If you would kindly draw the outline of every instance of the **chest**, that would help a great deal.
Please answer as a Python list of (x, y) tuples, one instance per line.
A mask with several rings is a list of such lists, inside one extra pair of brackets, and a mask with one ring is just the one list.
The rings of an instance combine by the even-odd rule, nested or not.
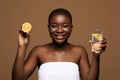
[(68, 51), (51, 51), (43, 52), (43, 53), (39, 55), (39, 60), (41, 63), (50, 62), (73, 62), (78, 63), (80, 59), (80, 55), (81, 57), (80, 53), (75, 51), (70, 50)]

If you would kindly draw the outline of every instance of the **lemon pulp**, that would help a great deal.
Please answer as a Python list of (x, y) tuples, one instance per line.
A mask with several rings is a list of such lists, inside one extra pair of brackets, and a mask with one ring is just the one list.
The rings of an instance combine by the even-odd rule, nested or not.
[(25, 22), (22, 26), (22, 31), (28, 33), (29, 33), (32, 28), (31, 24), (29, 22)]

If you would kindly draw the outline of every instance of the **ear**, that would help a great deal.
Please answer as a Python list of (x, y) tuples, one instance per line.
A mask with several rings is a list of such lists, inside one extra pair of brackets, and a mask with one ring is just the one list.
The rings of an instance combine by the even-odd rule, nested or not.
[(49, 29), (49, 24), (47, 25), (48, 27)]
[(48, 26), (48, 31), (50, 31), (50, 25), (48, 23), (47, 28)]
[(71, 30), (73, 28), (73, 24), (71, 24)]

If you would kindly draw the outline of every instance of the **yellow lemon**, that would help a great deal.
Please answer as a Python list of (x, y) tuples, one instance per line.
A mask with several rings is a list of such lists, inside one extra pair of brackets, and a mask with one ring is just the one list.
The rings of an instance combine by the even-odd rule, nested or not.
[(93, 33), (92, 36), (94, 36), (97, 40), (101, 41), (102, 39), (102, 34), (100, 33)]
[(24, 22), (26, 23), (22, 24), (22, 31), (26, 33), (29, 33), (32, 28), (31, 24), (28, 22)]

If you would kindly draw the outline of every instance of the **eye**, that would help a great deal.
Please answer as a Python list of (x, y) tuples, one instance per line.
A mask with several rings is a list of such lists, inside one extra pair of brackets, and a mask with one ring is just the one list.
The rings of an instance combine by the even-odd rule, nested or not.
[(57, 28), (57, 24), (51, 24), (50, 27), (53, 28)]
[(63, 24), (62, 27), (65, 28), (69, 28), (69, 24)]

